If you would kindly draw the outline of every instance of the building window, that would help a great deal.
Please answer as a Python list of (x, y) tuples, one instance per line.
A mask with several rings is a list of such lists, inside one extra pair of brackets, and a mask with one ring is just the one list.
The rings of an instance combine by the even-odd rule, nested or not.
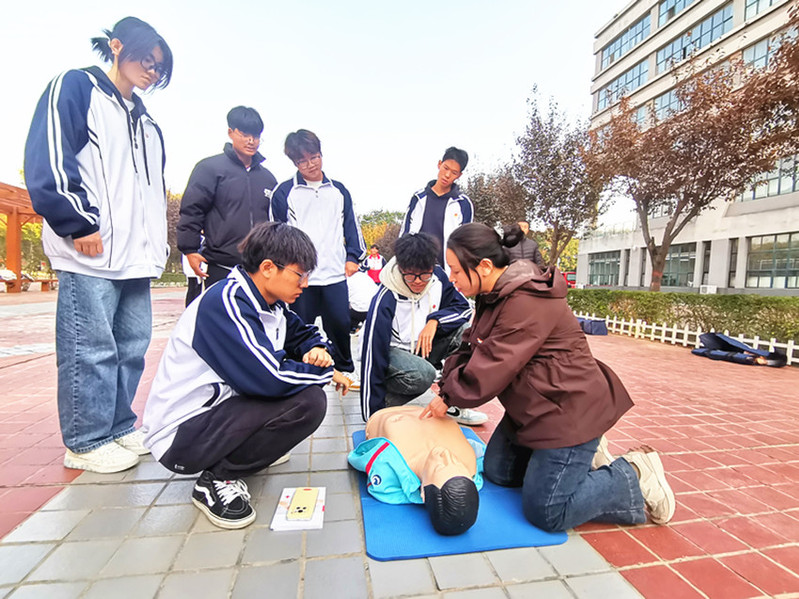
[(709, 280), (709, 275), (711, 252), (711, 241), (703, 241), (703, 255), (702, 272), (702, 276), (701, 285), (707, 285)]
[(730, 259), (728, 277), (728, 287), (733, 289), (736, 285), (737, 257), (738, 257), (738, 238), (730, 239)]
[(648, 77), (648, 61), (644, 60), (639, 63), (621, 75), (599, 91), (597, 109), (602, 110), (615, 103), (625, 94), (633, 91), (645, 83)]
[(744, 63), (755, 68), (761, 68), (766, 66), (777, 47), (769, 37), (764, 39), (743, 50), (743, 59)]
[(624, 250), (625, 254), (625, 265), (623, 282), (623, 286), (626, 287), (628, 286), (629, 274), (630, 268), (631, 250), (629, 249)]
[(606, 285), (617, 285), (619, 278), (620, 256), (620, 251), (613, 251), (611, 252), (596, 253), (589, 255), (589, 285)]
[(655, 98), (655, 116), (657, 120), (664, 120), (681, 109), (681, 103), (678, 98), (675, 89), (673, 89)]
[(616, 38), (601, 51), (601, 68), (604, 69), (616, 61), (642, 41), (650, 34), (650, 15), (647, 14), (632, 25)]
[(667, 254), (661, 285), (664, 286), (693, 286), (694, 271), (696, 256), (696, 243), (690, 243), (686, 244), (679, 244), (670, 246)]
[(659, 26), (662, 26), (678, 14), (688, 6), (692, 4), (694, 0), (664, 0), (659, 5)]
[(660, 73), (666, 71), (674, 65), (688, 58), (693, 52), (706, 46), (732, 29), (733, 17), (732, 3), (729, 3), (722, 8), (676, 39), (657, 51), (656, 60), (656, 72)]
[(641, 248), (641, 259), (640, 280), (639, 287), (646, 287), (646, 269), (648, 258), (648, 252), (645, 248)]
[(756, 183), (746, 190), (739, 199), (743, 201), (750, 201), (799, 191), (799, 153), (780, 160), (773, 171), (761, 174), (757, 179)]
[(799, 232), (780, 234), (748, 238), (749, 250), (747, 261), (746, 287), (761, 288), (795, 289), (799, 287)]
[(780, 1), (781, 0), (746, 0), (745, 9), (745, 19), (748, 19), (756, 15), (762, 11)]

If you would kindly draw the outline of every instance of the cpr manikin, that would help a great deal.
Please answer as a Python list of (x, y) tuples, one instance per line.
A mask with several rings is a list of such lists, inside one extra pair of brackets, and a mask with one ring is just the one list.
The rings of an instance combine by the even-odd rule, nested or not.
[(349, 461), (354, 467), (367, 473), (369, 492), (378, 499), (390, 503), (424, 503), (436, 532), (445, 535), (462, 534), (476, 522), (479, 502), (478, 487), (482, 486), (481, 469), (484, 446), (480, 441), (467, 440), (455, 421), (449, 417), (419, 419), (422, 407), (405, 405), (381, 409), (370, 417), (366, 426), (366, 440), (350, 453)]

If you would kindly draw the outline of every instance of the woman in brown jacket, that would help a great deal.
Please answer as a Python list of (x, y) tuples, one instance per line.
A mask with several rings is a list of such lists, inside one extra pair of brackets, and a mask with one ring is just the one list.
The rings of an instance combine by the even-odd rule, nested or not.
[[(566, 301), (566, 280), (552, 269), (543, 272), (528, 259), (510, 264), (507, 249), (523, 237), (517, 224), (508, 228), (502, 238), (492, 229), (478, 222), (456, 228), (448, 240), (446, 255), (452, 281), (463, 294), (477, 297), (473, 326), (465, 332), (461, 346), (445, 363), (439, 395), (432, 400), (420, 417), (443, 417), (448, 407), (474, 408), (498, 396), (506, 412), (489, 441), (484, 460), (485, 476), (499, 486), (522, 486), (523, 511), (528, 520), (543, 530), (566, 530), (591, 520), (628, 524), (646, 522), (645, 504), (654, 523), (665, 524), (674, 515), (675, 501), (658, 455), (648, 446), (614, 459), (605, 451), (597, 452), (601, 437), (634, 404), (614, 371), (591, 355), (585, 336)], [(592, 471), (595, 453), (601, 466)]]

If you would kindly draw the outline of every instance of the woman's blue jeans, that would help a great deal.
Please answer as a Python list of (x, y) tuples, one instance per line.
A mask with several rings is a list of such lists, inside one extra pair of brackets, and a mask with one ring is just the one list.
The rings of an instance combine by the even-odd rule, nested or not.
[(500, 422), (488, 443), (484, 459), (484, 473), (487, 479), (501, 486), (522, 487), (522, 505), (525, 516), (531, 523), (545, 531), (564, 531), (589, 521), (597, 521), (624, 524), (636, 524), (645, 522), (644, 502), (636, 472), (624, 458), (616, 459), (611, 465), (590, 471), (591, 463), (599, 441), (595, 439), (577, 446), (553, 449), (532, 449), (512, 443)]
[(144, 357), (151, 338), (152, 322), (149, 279), (111, 280), (62, 271), (58, 273), (59, 285), (56, 320), (56, 347), (58, 371), (58, 408), (63, 441), (70, 450), (81, 453), (95, 449), (133, 431), (136, 418), (131, 406), (144, 366)]

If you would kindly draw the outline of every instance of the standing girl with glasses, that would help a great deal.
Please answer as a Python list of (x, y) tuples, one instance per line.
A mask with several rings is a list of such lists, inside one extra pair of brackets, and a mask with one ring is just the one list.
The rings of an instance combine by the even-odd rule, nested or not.
[(56, 345), (58, 369), (58, 407), (63, 440), (67, 448), (64, 463), (66, 467), (108, 473), (132, 468), (147, 451), (134, 427), (136, 415), (130, 407), (142, 372), (151, 332), (150, 279), (160, 277), (168, 257), (163, 137), (160, 130), (134, 91), (166, 87), (171, 79), (173, 59), (169, 46), (150, 24), (129, 16), (91, 41), (93, 49), (111, 66), (107, 71), (94, 67), (70, 70), (57, 76), (47, 87), (35, 110), (25, 150), (25, 178), (34, 209), (45, 218), (42, 235), (44, 249), (59, 280), (56, 326)]

